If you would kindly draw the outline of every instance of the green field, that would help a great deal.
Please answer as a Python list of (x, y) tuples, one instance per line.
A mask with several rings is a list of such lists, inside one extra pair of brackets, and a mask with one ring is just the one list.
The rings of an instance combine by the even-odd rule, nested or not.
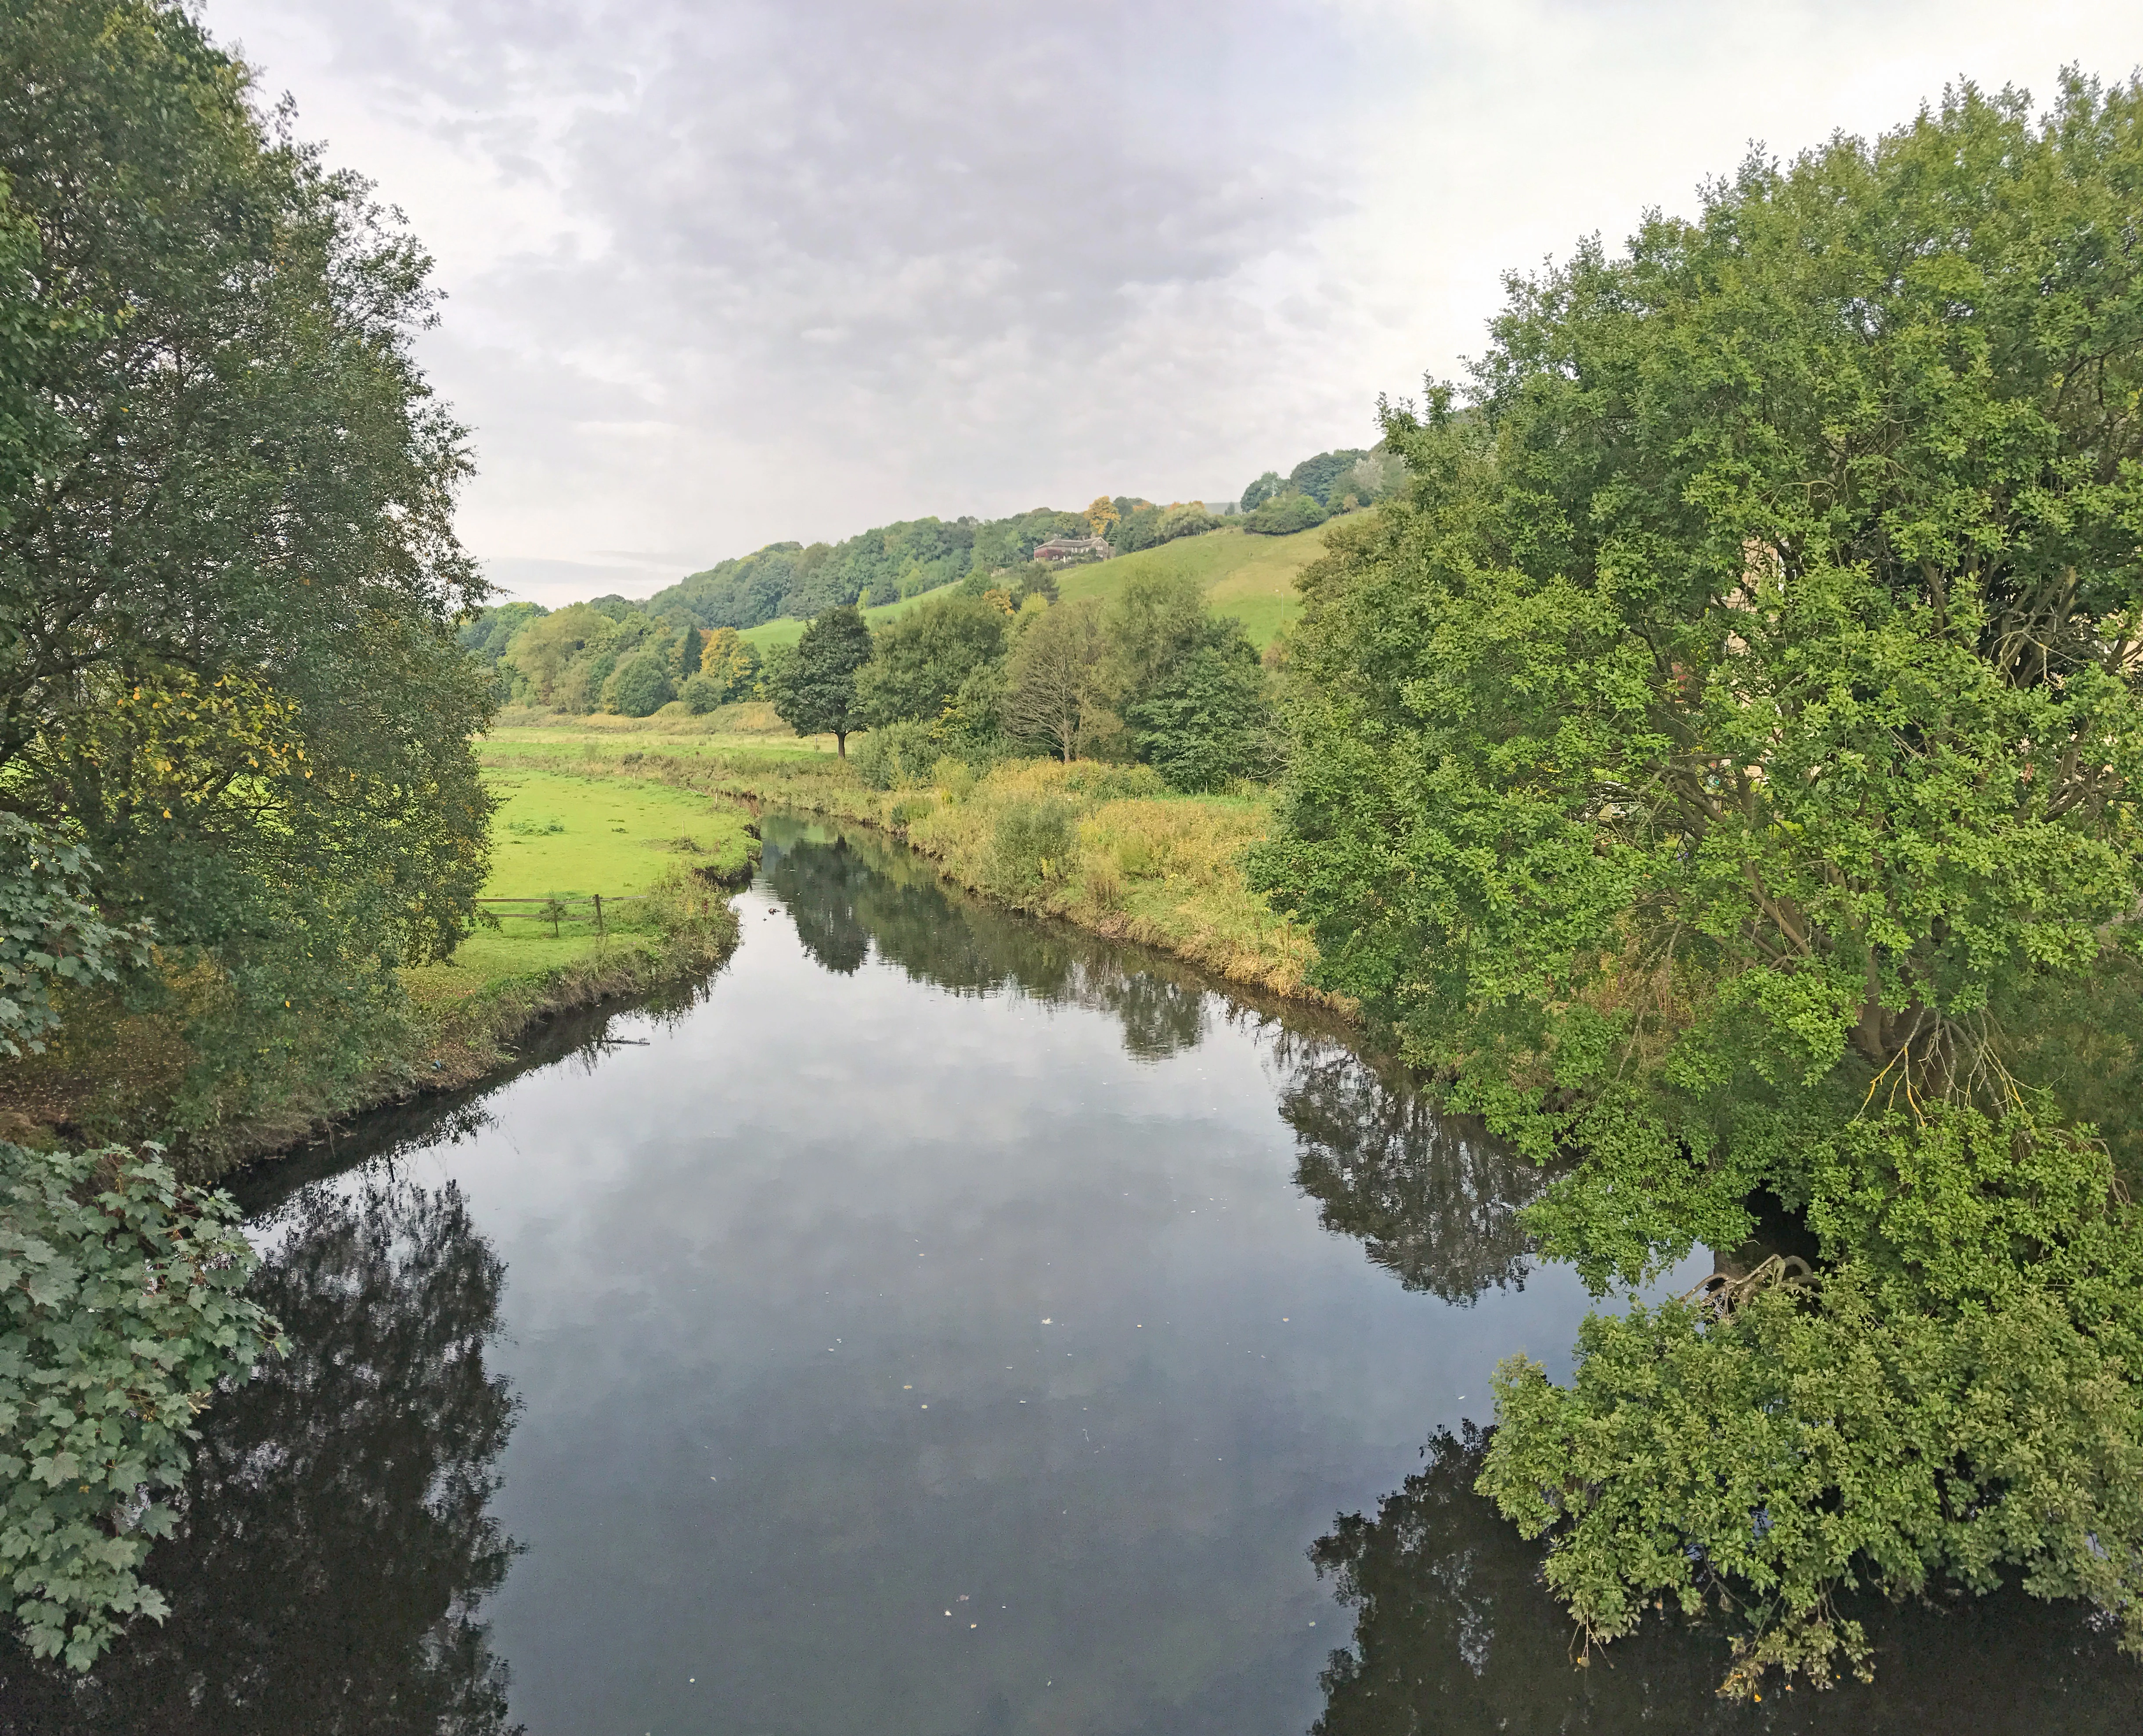
[(502, 800), (492, 820), (493, 860), (483, 896), (489, 898), (625, 896), (644, 891), (679, 863), (733, 867), (745, 859), (744, 814), (665, 785), (626, 784), (609, 777), (582, 777), (502, 767), (493, 763), (487, 770), (486, 785)]
[(669, 786), (520, 768), (485, 744), (485, 785), (502, 799), (492, 819), (492, 864), (482, 896), (492, 899), (584, 898), (594, 893), (623, 901), (606, 909), (599, 931), (591, 908), (577, 908), (557, 927), (535, 916), (537, 904), (487, 906), (501, 920), (499, 927), (480, 928), (461, 944), (449, 965), (417, 967), (404, 976), (423, 1002), (460, 998), (500, 982), (557, 969), (609, 947), (636, 945), (650, 927), (637, 898), (680, 865), (734, 869), (748, 859), (745, 812)]
[(832, 735), (799, 738), (762, 701), (727, 705), (704, 716), (695, 716), (674, 703), (647, 718), (631, 719), (608, 714), (576, 715), (534, 711), (502, 714), (480, 745), (479, 754), (487, 769), (503, 769), (532, 754), (546, 760), (562, 749), (607, 761), (650, 750), (669, 755), (728, 754), (740, 753), (798, 755), (834, 754), (837, 749)]
[[(1263, 648), (1299, 611), (1294, 581), (1301, 569), (1321, 553), (1329, 524), (1291, 536), (1269, 538), (1230, 527), (1064, 571), (1059, 581), (1063, 599), (1113, 596), (1131, 576), (1142, 572), (1188, 572), (1200, 581), (1215, 610), (1240, 620), (1255, 643)], [(763, 652), (774, 645), (794, 643), (803, 631), (803, 621), (784, 617), (745, 631), (742, 636)], [(940, 592), (928, 592), (864, 611), (865, 621), (880, 627)]]

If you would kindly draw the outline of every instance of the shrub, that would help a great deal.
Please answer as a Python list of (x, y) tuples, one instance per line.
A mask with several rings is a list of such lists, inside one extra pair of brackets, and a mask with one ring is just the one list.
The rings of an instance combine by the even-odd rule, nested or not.
[(992, 877), (1001, 890), (1028, 891), (1044, 883), (1067, 878), (1076, 860), (1077, 849), (1076, 809), (1071, 804), (1052, 797), (1012, 800), (1000, 811), (992, 833)]
[(726, 682), (702, 670), (690, 676), (682, 685), (679, 696), (692, 715), (700, 715), (713, 711), (726, 702)]
[(606, 707), (622, 715), (636, 718), (651, 715), (676, 695), (665, 657), (659, 650), (641, 650), (621, 663), (604, 684), (603, 698)]
[(1499, 1422), (1478, 1486), (1526, 1535), (1549, 1539), (1544, 1577), (1594, 1645), (1625, 1636), (1663, 1602), (1691, 1618), (1714, 1610), (1735, 1645), (1725, 1693), (1746, 1698), (1771, 1666), (1826, 1684), (1841, 1663), (1865, 1676), (1871, 1663), (1865, 1631), (1834, 1606), (1841, 1590), (1872, 1585), (1898, 1599), (1922, 1592), (1938, 1575), (1982, 1593), (2012, 1570), (2032, 1595), (2091, 1602), (2131, 1653), (2143, 1649), (2143, 1402), (2136, 1372), (2143, 1335), (2143, 1241), (2101, 1147), (2040, 1119), (2047, 1105), (2021, 1100), (2001, 1120), (1955, 1105), (1868, 1117), (1815, 1147), (1808, 1219), (1829, 1260), (1819, 1281), (1769, 1281), (1760, 1267), (1732, 1309), (1682, 1301), (1586, 1318), (1567, 1387), (1522, 1355), (1502, 1364), (1495, 1379)]
[(1284, 494), (1269, 500), (1248, 513), (1243, 521), (1243, 528), (1249, 532), (1265, 535), (1286, 535), (1312, 528), (1324, 522), (1329, 513), (1310, 494)]
[(1156, 527), (1156, 542), (1164, 542), (1187, 536), (1203, 534), (1220, 527), (1221, 520), (1206, 511), (1201, 503), (1188, 502), (1171, 506), (1162, 511)]
[(241, 1293), (258, 1261), (227, 1197), (181, 1186), (161, 1160), (126, 1152), (42, 1153), (0, 1143), (0, 1601), (24, 1626), (30, 1651), (86, 1669), (131, 1615), (165, 1615), (166, 1600), (136, 1577), (153, 1538), (170, 1535), (176, 1517), (155, 1495), (183, 1480), (194, 1418), (220, 1382), (246, 1372), (276, 1337), (276, 1323)]
[(1164, 781), (1152, 767), (1142, 764), (1081, 760), (1064, 768), (1059, 780), (1062, 789), (1096, 804), (1123, 799), (1153, 799), (1164, 794)]
[(975, 771), (964, 759), (947, 754), (937, 759), (931, 774), (931, 781), (943, 794), (949, 803), (958, 805), (971, 795), (977, 781)]
[(925, 724), (902, 720), (871, 731), (860, 738), (853, 757), (859, 774), (870, 788), (883, 790), (917, 787), (927, 782), (939, 753), (933, 731)]

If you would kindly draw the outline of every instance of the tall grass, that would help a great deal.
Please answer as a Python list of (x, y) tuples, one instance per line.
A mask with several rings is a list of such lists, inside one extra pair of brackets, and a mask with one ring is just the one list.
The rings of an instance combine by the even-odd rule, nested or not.
[(829, 756), (803, 756), (744, 749), (666, 754), (654, 749), (586, 754), (562, 744), (518, 744), (504, 730), (487, 739), (483, 750), (502, 764), (534, 768), (556, 756), (577, 770), (666, 780), (690, 789), (866, 823), (888, 831), (934, 859), (947, 878), (1016, 906), (1172, 952), (1225, 977), (1278, 994), (1332, 1004), (1304, 982), (1314, 951), (1306, 933), (1274, 913), (1243, 880), (1241, 857), (1269, 831), (1272, 813), (1268, 795), (1188, 796), (1169, 793), (1148, 767), (1037, 760), (1005, 763), (979, 776), (956, 761), (943, 761), (902, 789), (872, 789), (851, 766)]

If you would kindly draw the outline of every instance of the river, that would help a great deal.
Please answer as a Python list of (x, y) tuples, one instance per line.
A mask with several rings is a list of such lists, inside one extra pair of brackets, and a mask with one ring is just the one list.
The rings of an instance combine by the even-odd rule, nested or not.
[(1516, 1218), (1540, 1178), (1302, 1013), (1247, 1005), (1166, 961), (948, 896), (921, 861), (880, 843), (769, 817), (762, 874), (738, 902), (744, 940), (725, 969), (675, 1005), (566, 1021), (517, 1075), (462, 1100), (395, 1112), (250, 1178), (243, 1194), (292, 1354), (208, 1413), (185, 1526), (151, 1560), (178, 1613), (131, 1636), (87, 1687), (10, 1682), (8, 1731), (532, 1732), (533, 1736), (1081, 1736), (1685, 1730), (2134, 1732), (2143, 1675), (2076, 1610), (2007, 1594), (1957, 1606), (1866, 1610), (1879, 1647), (1875, 1684), (1721, 1704), (1716, 1636), (1665, 1627), (1579, 1669), (1528, 1547), (1470, 1491), (1495, 1362), (1522, 1349), (1563, 1374), (1586, 1296), (1568, 1272), (1531, 1260)]

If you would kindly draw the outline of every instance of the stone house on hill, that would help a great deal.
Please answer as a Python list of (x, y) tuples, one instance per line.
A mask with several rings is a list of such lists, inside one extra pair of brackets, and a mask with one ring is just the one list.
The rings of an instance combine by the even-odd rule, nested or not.
[(1033, 551), (1032, 560), (1049, 565), (1072, 564), (1108, 558), (1112, 551), (1105, 539), (1096, 537), (1052, 538), (1037, 546)]

